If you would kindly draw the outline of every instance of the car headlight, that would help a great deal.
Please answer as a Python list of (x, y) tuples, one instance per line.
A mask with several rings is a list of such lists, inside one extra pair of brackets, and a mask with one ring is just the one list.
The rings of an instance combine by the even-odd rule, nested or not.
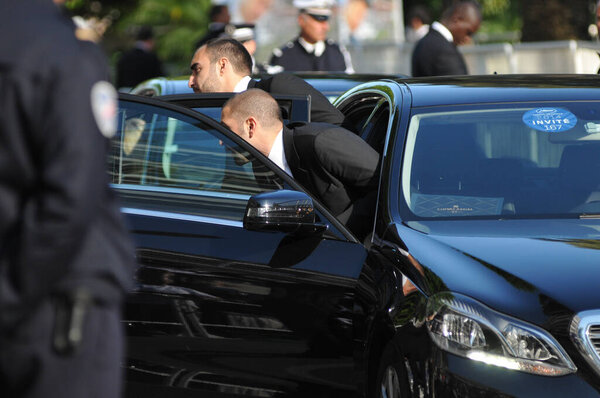
[(463, 357), (493, 365), (544, 376), (559, 376), (575, 372), (577, 369), (569, 357), (556, 340), (547, 332), (533, 325), (497, 312), (468, 297), (452, 293), (440, 293), (429, 298), (427, 305), (427, 329), (432, 339), (441, 349)]

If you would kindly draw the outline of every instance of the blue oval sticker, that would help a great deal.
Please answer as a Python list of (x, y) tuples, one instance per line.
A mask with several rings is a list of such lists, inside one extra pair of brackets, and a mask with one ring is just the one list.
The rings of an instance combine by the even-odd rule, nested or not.
[(543, 132), (562, 132), (572, 129), (577, 124), (577, 117), (572, 113), (567, 110), (560, 108), (536, 108), (525, 113), (522, 118), (523, 122), (530, 127)]

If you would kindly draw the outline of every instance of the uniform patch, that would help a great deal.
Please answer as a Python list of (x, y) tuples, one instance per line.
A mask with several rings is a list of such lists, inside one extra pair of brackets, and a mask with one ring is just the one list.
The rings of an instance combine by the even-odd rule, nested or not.
[(117, 93), (113, 86), (109, 82), (103, 81), (99, 81), (92, 86), (91, 93), (91, 107), (98, 127), (103, 136), (107, 138), (111, 138), (115, 135), (117, 128), (117, 121), (116, 117), (117, 113)]
[(569, 111), (561, 108), (549, 108), (539, 108), (533, 109), (525, 113), (522, 118), (523, 122), (530, 127), (539, 131), (548, 132), (560, 132), (567, 131), (575, 127), (577, 121), (577, 117)]

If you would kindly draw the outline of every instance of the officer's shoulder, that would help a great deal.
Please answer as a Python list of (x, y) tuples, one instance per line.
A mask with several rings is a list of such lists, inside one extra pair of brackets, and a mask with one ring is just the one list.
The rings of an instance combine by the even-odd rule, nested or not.
[(336, 41), (330, 38), (326, 40), (326, 43), (328, 46), (337, 47), (339, 48), (340, 47), (338, 43), (336, 43)]
[(281, 57), (284, 53), (286, 53), (291, 50), (295, 47), (295, 42), (293, 41), (289, 41), (282, 46), (278, 48), (273, 49), (273, 56), (277, 57)]

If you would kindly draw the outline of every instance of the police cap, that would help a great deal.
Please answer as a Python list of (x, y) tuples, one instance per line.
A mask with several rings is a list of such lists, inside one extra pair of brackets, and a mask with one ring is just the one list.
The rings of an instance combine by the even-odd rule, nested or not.
[(224, 32), (218, 37), (222, 38), (225, 37), (234, 39), (240, 42), (244, 42), (246, 41), (253, 40), (255, 37), (254, 31), (255, 25), (250, 23), (243, 24), (227, 24), (224, 28)]
[(293, 3), (294, 7), (298, 8), (301, 13), (305, 13), (311, 15), (315, 19), (320, 21), (324, 21), (328, 20), (332, 13), (331, 9), (335, 3), (334, 0), (294, 0)]

